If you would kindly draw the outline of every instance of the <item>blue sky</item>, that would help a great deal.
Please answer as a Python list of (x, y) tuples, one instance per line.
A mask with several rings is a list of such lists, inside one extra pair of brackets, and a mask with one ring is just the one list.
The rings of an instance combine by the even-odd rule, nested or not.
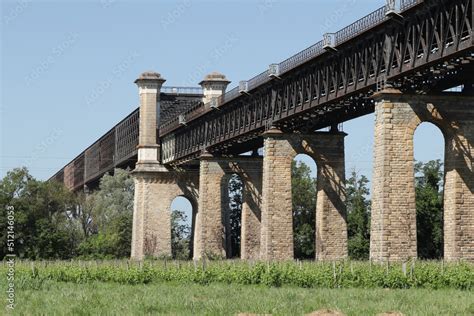
[[(383, 0), (370, 0), (292, 1), (288, 0), (206, 1), (189, 0), (167, 1), (89, 0), (79, 1), (3, 0), (1, 7), (1, 128), (0, 177), (14, 167), (27, 166), (36, 178), (47, 179), (135, 108), (138, 104), (137, 87), (132, 83), (142, 71), (151, 70), (161, 73), (169, 86), (196, 86), (205, 74), (215, 71), (223, 72), (232, 82), (230, 89), (241, 80), (249, 79), (267, 68), (268, 64), (281, 61), (320, 40), (325, 32), (337, 31), (383, 5)], [(346, 140), (346, 170), (355, 169), (371, 178), (373, 131), (373, 114), (344, 124), (344, 131), (349, 134)], [(416, 158), (420, 160), (439, 159), (443, 158), (443, 142), (440, 131), (429, 125), (423, 125), (417, 132), (415, 139)]]

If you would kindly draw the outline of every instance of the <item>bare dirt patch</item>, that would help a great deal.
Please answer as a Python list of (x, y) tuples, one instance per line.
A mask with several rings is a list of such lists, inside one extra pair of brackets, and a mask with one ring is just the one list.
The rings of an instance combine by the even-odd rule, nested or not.
[(338, 311), (326, 309), (322, 309), (322, 310), (315, 311), (305, 315), (306, 316), (344, 316), (346, 315)]

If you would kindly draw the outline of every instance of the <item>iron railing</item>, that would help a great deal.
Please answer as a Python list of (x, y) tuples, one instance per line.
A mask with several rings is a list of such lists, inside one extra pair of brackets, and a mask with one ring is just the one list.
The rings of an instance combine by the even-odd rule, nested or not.
[(401, 7), (402, 11), (404, 11), (424, 1), (425, 0), (401, 0)]
[[(386, 16), (387, 6), (383, 6), (348, 26), (335, 33), (336, 39), (336, 46), (348, 41), (362, 34), (372, 28), (390, 19)], [(280, 74), (284, 74), (309, 61), (321, 55), (325, 52), (323, 40), (315, 44), (279, 63), (279, 68)], [(249, 91), (253, 90), (262, 85), (270, 81), (269, 72), (270, 71), (266, 70), (248, 81), (248, 87)], [(240, 96), (238, 86), (221, 96), (218, 100), (217, 106), (221, 106), (235, 99)], [(160, 135), (164, 135), (176, 129), (180, 126), (177, 118), (168, 122), (160, 127)], [(188, 123), (194, 118), (198, 117), (211, 110), (209, 106), (205, 106), (202, 108), (198, 108), (195, 115), (189, 111), (184, 114)], [(401, 0), (401, 10), (405, 11), (425, 1), (423, 0)]]
[(289, 71), (306, 62), (320, 55), (324, 52), (323, 45), (323, 41), (319, 41), (319, 42), (289, 58), (279, 64), (280, 66), (280, 73), (282, 74)]
[(248, 81), (248, 89), (251, 90), (252, 90), (261, 85), (269, 81), (270, 79), (268, 69), (260, 74), (254, 77)]
[(229, 102), (232, 100), (233, 100), (239, 96), (240, 96), (238, 87), (236, 87), (227, 92), (220, 98), (220, 102), (219, 105)]
[(386, 12), (386, 7), (384, 6), (375, 11), (361, 19), (357, 21), (342, 29), (336, 33), (336, 45), (339, 45), (374, 27), (378, 25), (388, 19), (385, 14)]
[(180, 87), (164, 86), (165, 87), (161, 87), (160, 93), (172, 94), (179, 94), (202, 95), (204, 90), (200, 87)]

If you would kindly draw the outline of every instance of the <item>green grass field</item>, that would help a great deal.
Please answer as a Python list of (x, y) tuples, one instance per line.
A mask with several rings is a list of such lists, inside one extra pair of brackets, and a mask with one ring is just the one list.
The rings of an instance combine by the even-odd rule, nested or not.
[(322, 309), (337, 310), (348, 315), (374, 315), (390, 311), (397, 311), (407, 315), (474, 315), (474, 298), (472, 292), (455, 290), (432, 290), (418, 289), (400, 290), (378, 289), (306, 289), (289, 287), (271, 288), (265, 286), (212, 284), (207, 286), (190, 284), (176, 284), (172, 283), (137, 285), (124, 285), (98, 282), (79, 284), (48, 281), (36, 289), (17, 290), (17, 304), (14, 315), (138, 315), (149, 314), (190, 315), (234, 315), (240, 313), (248, 313), (282, 315), (301, 315)]
[[(148, 261), (141, 263), (124, 260), (112, 261), (17, 261), (14, 267), (16, 308), (13, 313), (19, 315), (154, 315), (158, 314), (179, 315), (235, 315), (241, 313), (282, 315), (302, 315), (321, 310), (333, 310), (349, 315), (374, 315), (390, 312), (398, 312), (407, 315), (474, 315), (474, 265), (465, 263), (419, 262), (404, 267), (400, 264), (374, 265), (367, 262), (351, 262), (325, 263), (309, 262), (253, 263), (237, 261), (184, 262), (170, 261)], [(6, 277), (0, 279), (0, 289), (6, 303)], [(0, 274), (7, 276), (11, 268), (4, 262), (0, 266)]]

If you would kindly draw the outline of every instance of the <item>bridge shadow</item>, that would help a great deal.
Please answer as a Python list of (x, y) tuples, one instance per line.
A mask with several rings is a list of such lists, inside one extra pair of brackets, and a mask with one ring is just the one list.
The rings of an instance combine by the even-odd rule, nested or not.
[(461, 178), (463, 183), (473, 195), (474, 193), (474, 97), (457, 99), (453, 96), (450, 97), (454, 99), (449, 103), (444, 99), (438, 99), (434, 96), (432, 101), (428, 102), (421, 101), (411, 103), (410, 106), (417, 116), (416, 120), (411, 122), (409, 128), (415, 130), (417, 126), (423, 122), (428, 122), (437, 126), (443, 134), (445, 139), (445, 175), (451, 172), (455, 172)]
[[(242, 233), (244, 210), (245, 206), (258, 221), (259, 225), (261, 224), (261, 189), (262, 165), (256, 164), (256, 158), (238, 158), (234, 160), (222, 161), (218, 163), (220, 167), (224, 172), (220, 182), (221, 198), (223, 204), (221, 216), (222, 224), (222, 229), (221, 236), (215, 240), (220, 239), (223, 247), (226, 251), (227, 258), (231, 257), (233, 250), (231, 246), (229, 226), (230, 206), (230, 196), (229, 194), (230, 180), (233, 175), (237, 176), (241, 182), (241, 194), (240, 245), (242, 246)], [(255, 224), (250, 222), (250, 225)]]
[(187, 171), (187, 173), (183, 171), (177, 171), (176, 174), (178, 180), (176, 182), (182, 194), (176, 195), (186, 198), (190, 203), (192, 208), (191, 217), (191, 231), (189, 249), (189, 259), (192, 259), (194, 255), (194, 245), (196, 230), (196, 219), (198, 212), (198, 204), (199, 192), (198, 188), (199, 180), (199, 175), (197, 171)]
[(177, 179), (176, 182), (183, 195), (190, 200), (194, 207), (198, 205), (199, 193), (199, 171), (175, 171), (175, 175)]
[(323, 138), (319, 140), (318, 135), (325, 137), (329, 137), (334, 134), (327, 132), (320, 132), (318, 133), (301, 135), (299, 141), (292, 142), (292, 147), (297, 154), (305, 154), (309, 156), (315, 161), (317, 168), (317, 193), (323, 191), (333, 207), (337, 210), (340, 216), (347, 222), (346, 208), (345, 199), (346, 199), (345, 176), (344, 146), (343, 139), (340, 145), (343, 148), (338, 148), (325, 142)]

